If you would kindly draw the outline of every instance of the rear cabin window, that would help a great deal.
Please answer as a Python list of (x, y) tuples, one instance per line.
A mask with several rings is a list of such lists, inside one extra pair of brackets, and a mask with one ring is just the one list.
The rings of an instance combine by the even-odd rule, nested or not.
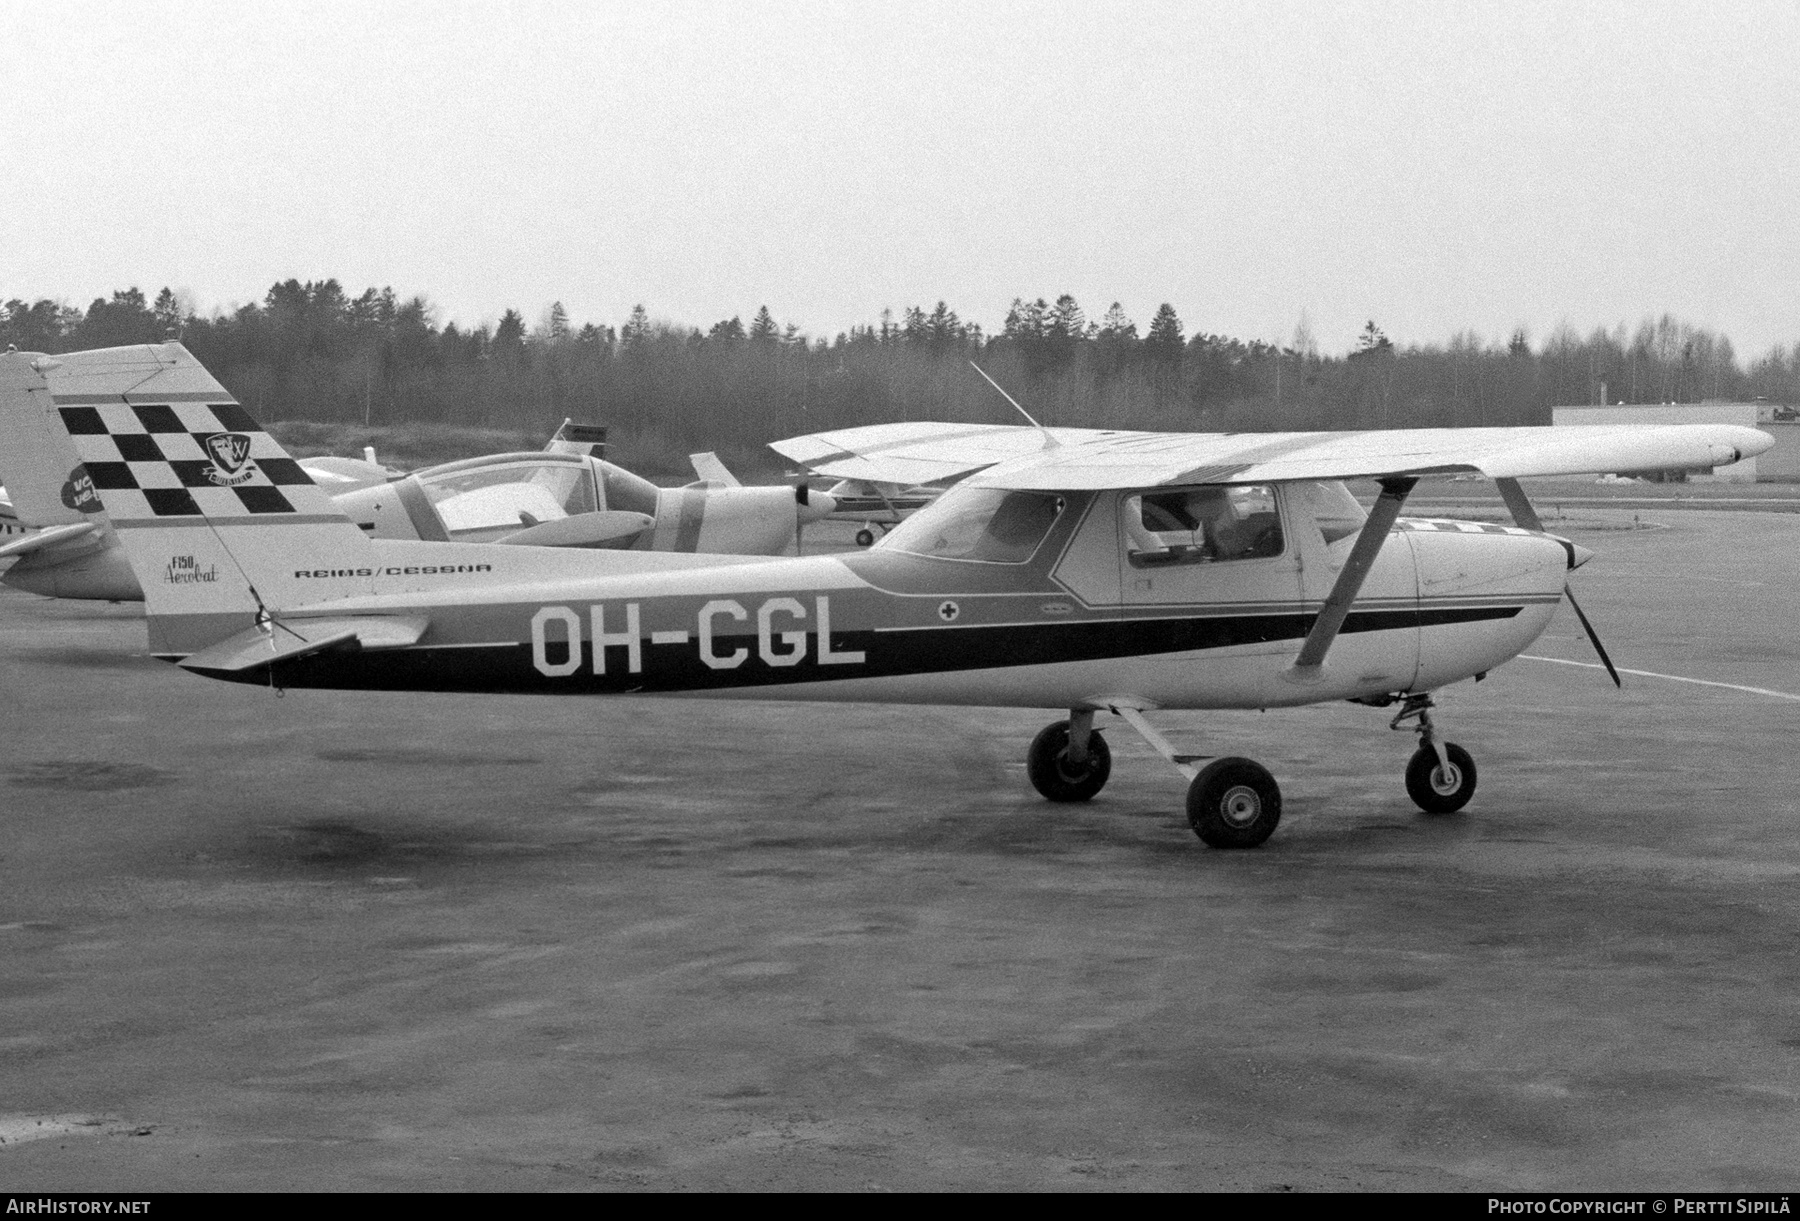
[(1203, 485), (1195, 488), (1141, 493), (1125, 498), (1122, 508), (1128, 562), (1135, 568), (1234, 561), (1277, 556), (1283, 551), (1284, 541), (1273, 488), (1268, 485)]
[(949, 491), (932, 504), (907, 519), (878, 544), (882, 548), (935, 558), (1017, 565), (1030, 559), (1064, 510), (1064, 499), (1052, 493), (985, 488), (960, 488)]

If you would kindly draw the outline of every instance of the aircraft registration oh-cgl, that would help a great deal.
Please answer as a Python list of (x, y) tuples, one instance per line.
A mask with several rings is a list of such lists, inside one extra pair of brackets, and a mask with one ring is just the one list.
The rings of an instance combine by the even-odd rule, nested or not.
[[(1391, 706), (1421, 734), (1406, 787), (1426, 811), (1460, 809), (1476, 786), (1470, 755), (1435, 732), (1431, 692), (1505, 664), (1541, 633), (1565, 594), (1566, 573), (1589, 553), (1541, 529), (1516, 481), (1522, 476), (1721, 465), (1765, 450), (1773, 440), (1751, 428), (1712, 426), (1209, 435), (918, 426), (908, 452), (981, 467), (866, 552), (776, 559), (373, 539), (357, 528), (184, 348), (171, 344), (66, 356), (47, 382), (44, 359), (0, 355), (0, 419), (14, 436), (66, 433), (81, 459), (66, 481), (100, 498), (145, 589), (151, 652), (203, 676), (275, 687), (606, 695), (687, 695), (1068, 709), (1032, 743), (1027, 768), (1035, 788), (1054, 802), (1091, 799), (1107, 781), (1111, 755), (1095, 715), (1116, 713), (1191, 777), (1186, 809), (1199, 838), (1221, 848), (1261, 844), (1280, 819), (1280, 788), (1250, 759), (1179, 755), (1146, 719), (1156, 709), (1264, 708), (1343, 700)], [(1472, 472), (1497, 479), (1518, 525), (1400, 520), (1400, 507), (1420, 477)], [(1339, 481), (1376, 478), (1382, 494), (1366, 512)], [(850, 431), (828, 438), (849, 453), (862, 442)]]

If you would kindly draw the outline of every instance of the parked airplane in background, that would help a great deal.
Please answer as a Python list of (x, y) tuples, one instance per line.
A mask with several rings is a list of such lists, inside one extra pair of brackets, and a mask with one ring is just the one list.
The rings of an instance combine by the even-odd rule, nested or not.
[[(854, 538), (857, 546), (868, 547), (876, 541), (875, 529), (878, 525), (883, 533), (942, 493), (943, 489), (908, 487), (896, 484), (841, 479), (822, 493), (833, 507), (828, 520), (860, 522), (861, 526)], [(690, 454), (690, 460), (706, 486), (732, 487), (741, 486), (737, 479), (713, 452)], [(832, 474), (829, 470), (808, 469), (802, 463), (803, 469), (792, 473), (799, 481), (795, 487), (804, 487), (809, 477)], [(782, 447), (791, 442), (773, 442), (770, 447), (786, 455)]]
[[(723, 487), (698, 484), (666, 490), (602, 458), (604, 430), (565, 422), (545, 451), (499, 454), (447, 463), (404, 476), (379, 465), (371, 448), (362, 459), (323, 457), (300, 459), (295, 465), (362, 529), (375, 538), (759, 555), (776, 555), (799, 544), (801, 526), (828, 516), (835, 506), (831, 496), (799, 486)], [(141, 588), (97, 500), (70, 482), (77, 460), (74, 447), (66, 447), (62, 461), (33, 466), (0, 448), (0, 474), (16, 493), (35, 476), (38, 483), (22, 522), (51, 528), (0, 544), (0, 558), (17, 557), (0, 581), (47, 597), (142, 601)]]
[(0, 539), (10, 540), (22, 535), (31, 533), (34, 528), (20, 521), (9, 497), (0, 487)]
[[(1517, 481), (1522, 476), (1721, 465), (1769, 448), (1767, 434), (1736, 426), (1592, 427), (1211, 435), (991, 427), (948, 436), (937, 426), (890, 426), (880, 443), (923, 467), (981, 467), (866, 553), (768, 559), (369, 538), (178, 343), (39, 358), (0, 355), (0, 452), (23, 454), (41, 482), (71, 445), (81, 459), (67, 485), (100, 501), (146, 591), (150, 652), (204, 676), (273, 687), (563, 694), (671, 694), (1068, 709), (1032, 742), (1027, 774), (1051, 801), (1087, 801), (1106, 785), (1112, 761), (1095, 717), (1115, 713), (1190, 777), (1186, 810), (1199, 838), (1219, 848), (1260, 845), (1278, 824), (1282, 795), (1270, 772), (1247, 758), (1178, 754), (1147, 719), (1155, 709), (1262, 708), (1347, 700), (1397, 709), (1421, 740), (1405, 771), (1408, 794), (1427, 812), (1461, 809), (1476, 788), (1471, 755), (1441, 737), (1431, 717), (1434, 690), (1503, 665), (1545, 630), (1586, 550), (1543, 532)], [(1420, 478), (1469, 472), (1495, 477), (1518, 525), (1401, 520), (1400, 508)], [(1376, 478), (1382, 494), (1366, 513), (1339, 480)], [(821, 437), (850, 455), (871, 448), (869, 429)]]

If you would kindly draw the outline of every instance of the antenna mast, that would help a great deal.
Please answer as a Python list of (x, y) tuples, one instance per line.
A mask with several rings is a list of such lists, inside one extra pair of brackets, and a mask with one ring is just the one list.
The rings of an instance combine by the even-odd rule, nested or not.
[(1029, 423), (1043, 434), (1045, 446), (1052, 447), (1059, 443), (1046, 427), (1040, 423), (1002, 387), (975, 362), (971, 359), (967, 362), (979, 374), (1017, 410)]

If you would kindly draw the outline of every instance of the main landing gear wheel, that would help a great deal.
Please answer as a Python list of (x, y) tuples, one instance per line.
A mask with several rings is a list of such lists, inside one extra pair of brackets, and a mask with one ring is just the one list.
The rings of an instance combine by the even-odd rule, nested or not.
[(1433, 814), (1444, 814), (1459, 810), (1469, 801), (1476, 787), (1477, 775), (1474, 763), (1468, 752), (1457, 744), (1443, 743), (1445, 763), (1441, 765), (1436, 751), (1430, 745), (1423, 745), (1412, 756), (1405, 773), (1405, 782), (1409, 796), (1423, 811)]
[(1032, 784), (1043, 797), (1054, 802), (1085, 802), (1101, 791), (1110, 776), (1111, 760), (1109, 747), (1099, 731), (1089, 730), (1086, 759), (1080, 764), (1072, 763), (1068, 757), (1070, 730), (1068, 721), (1059, 721), (1046, 726), (1034, 739), (1028, 751), (1027, 770)]
[(858, 531), (855, 536), (855, 541), (858, 546), (866, 548), (872, 546), (875, 540), (875, 536), (872, 530), (864, 528)]
[(1280, 818), (1281, 800), (1279, 788), (1273, 776), (1262, 766), (1247, 758), (1231, 757), (1211, 761), (1193, 780), (1186, 795), (1190, 825), (1201, 840), (1213, 848), (1249, 848), (1259, 846), (1273, 833)]

